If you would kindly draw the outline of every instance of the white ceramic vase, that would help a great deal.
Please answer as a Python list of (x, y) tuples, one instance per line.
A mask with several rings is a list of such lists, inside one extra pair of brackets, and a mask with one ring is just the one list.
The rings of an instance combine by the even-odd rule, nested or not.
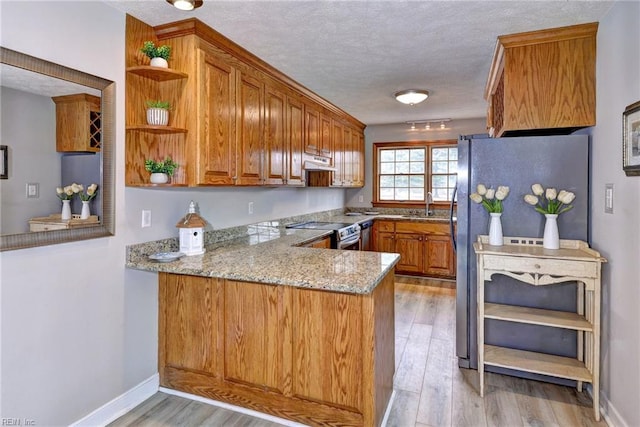
[(62, 204), (61, 219), (64, 220), (70, 220), (72, 216), (71, 211), (70, 200), (62, 200), (63, 206)]
[(152, 173), (150, 176), (150, 182), (153, 184), (164, 184), (168, 182), (169, 178), (168, 174), (164, 173)]
[(168, 110), (161, 108), (147, 108), (147, 121), (149, 125), (165, 126), (168, 124), (169, 114)]
[(150, 64), (151, 66), (163, 68), (168, 68), (168, 62), (164, 58), (156, 57), (151, 59)]
[(501, 221), (501, 217), (502, 213), (490, 213), (489, 238), (489, 244), (495, 246), (503, 246), (503, 237)]
[(558, 214), (545, 214), (546, 220), (544, 229), (543, 240), (543, 247), (546, 249), (559, 249), (560, 245), (559, 238), (559, 234), (557, 222)]
[(88, 219), (90, 216), (90, 210), (89, 201), (82, 201), (82, 206), (80, 219)]

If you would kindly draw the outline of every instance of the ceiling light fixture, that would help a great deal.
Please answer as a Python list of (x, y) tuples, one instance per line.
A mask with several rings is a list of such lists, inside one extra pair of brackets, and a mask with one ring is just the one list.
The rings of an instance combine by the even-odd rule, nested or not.
[(412, 89), (400, 91), (395, 93), (396, 100), (404, 104), (410, 105), (414, 105), (422, 102), (427, 99), (429, 95), (429, 91), (426, 90)]
[(416, 130), (415, 122), (414, 124), (412, 121), (411, 126), (410, 130), (411, 129), (412, 130)]
[(428, 121), (425, 126), (425, 130), (430, 130), (430, 124)]
[(443, 120), (442, 122), (441, 120), (440, 129), (445, 129), (445, 125)]
[(178, 9), (186, 11), (189, 11), (202, 6), (203, 4), (203, 0), (166, 0), (167, 2), (171, 4)]

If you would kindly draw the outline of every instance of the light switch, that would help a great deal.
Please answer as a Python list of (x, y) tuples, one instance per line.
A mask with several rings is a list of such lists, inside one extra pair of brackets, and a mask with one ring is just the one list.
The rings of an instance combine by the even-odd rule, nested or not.
[(605, 184), (605, 205), (604, 212), (606, 213), (613, 214), (613, 197), (614, 193), (613, 188), (613, 184)]
[(26, 186), (26, 197), (29, 198), (39, 198), (39, 183), (27, 183)]
[(149, 210), (142, 210), (142, 217), (141, 226), (142, 228), (151, 227), (151, 211)]

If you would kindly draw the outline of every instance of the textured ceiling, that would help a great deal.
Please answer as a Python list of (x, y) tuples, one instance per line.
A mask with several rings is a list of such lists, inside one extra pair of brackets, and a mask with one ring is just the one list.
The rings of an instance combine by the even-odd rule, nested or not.
[(5, 64), (0, 64), (0, 85), (6, 87), (48, 97), (85, 93), (97, 96), (101, 96), (101, 91), (93, 88), (87, 87), (63, 80), (32, 72)]
[[(107, 3), (151, 25), (157, 25), (193, 17), (197, 18), (313, 91), (367, 124), (399, 123), (408, 121), (441, 118), (484, 118), (486, 109), (483, 92), (497, 36), (546, 28), (598, 21), (607, 13), (612, 3), (608, 1), (266, 1), (223, 1), (205, 0), (202, 7), (191, 12), (178, 11), (163, 0), (108, 0)], [(415, 106), (399, 104), (392, 96), (397, 91), (410, 88), (428, 89), (431, 93), (427, 101)]]

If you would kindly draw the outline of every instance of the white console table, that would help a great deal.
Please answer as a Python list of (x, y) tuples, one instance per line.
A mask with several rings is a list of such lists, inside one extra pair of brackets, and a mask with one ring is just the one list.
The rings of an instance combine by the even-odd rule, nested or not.
[[(561, 240), (559, 250), (543, 249), (540, 238), (505, 237), (503, 246), (488, 245), (488, 236), (479, 236), (474, 248), (477, 258), (477, 315), (478, 367), (480, 382), (480, 395), (484, 396), (484, 366), (489, 365), (576, 380), (579, 392), (583, 382), (592, 383), (594, 415), (596, 420), (600, 420), (599, 401), (601, 281), (601, 266), (606, 260), (588, 246), (587, 242), (572, 240)], [(484, 344), (484, 319), (497, 319), (503, 321), (577, 330), (577, 359)], [(577, 282), (577, 306), (575, 312), (567, 312), (491, 303), (485, 302), (485, 281), (491, 281), (493, 274), (501, 274), (534, 286), (545, 286), (570, 281)]]

